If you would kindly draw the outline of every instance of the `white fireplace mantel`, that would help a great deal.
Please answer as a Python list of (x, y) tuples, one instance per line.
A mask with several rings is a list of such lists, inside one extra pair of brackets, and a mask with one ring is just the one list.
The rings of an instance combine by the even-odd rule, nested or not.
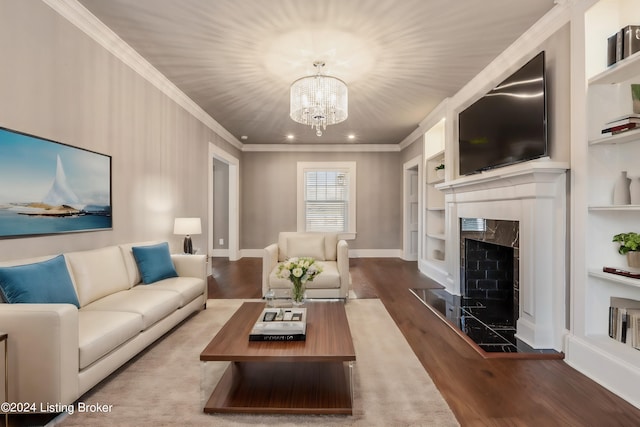
[[(479, 218), (518, 221), (520, 237), (520, 264), (519, 268), (520, 296), (519, 318), (517, 325), (517, 337), (535, 348), (551, 348), (561, 351), (565, 325), (567, 272), (567, 196), (566, 173), (569, 164), (544, 159), (497, 169), (439, 184), (437, 188), (445, 193), (447, 233), (447, 267), (450, 272), (460, 272), (460, 218)], [(460, 294), (462, 289), (460, 274), (452, 274), (448, 289), (451, 293)]]

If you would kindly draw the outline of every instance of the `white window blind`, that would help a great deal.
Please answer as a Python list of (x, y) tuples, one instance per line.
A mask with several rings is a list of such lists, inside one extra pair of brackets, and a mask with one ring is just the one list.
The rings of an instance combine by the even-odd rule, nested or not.
[(306, 231), (321, 232), (346, 232), (348, 225), (349, 201), (349, 174), (345, 171), (305, 171), (304, 176), (305, 227)]

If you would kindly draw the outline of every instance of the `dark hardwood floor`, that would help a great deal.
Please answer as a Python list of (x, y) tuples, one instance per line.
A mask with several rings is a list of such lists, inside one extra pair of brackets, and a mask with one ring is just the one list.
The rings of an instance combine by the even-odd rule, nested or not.
[[(377, 258), (358, 258), (349, 260), (354, 292), (358, 298), (380, 298), (426, 370), (463, 426), (640, 426), (640, 410), (605, 389), (559, 360), (484, 359), (443, 321), (429, 310), (409, 292), (408, 288), (436, 288), (440, 286), (418, 272), (416, 262), (406, 262), (399, 259)], [(209, 282), (209, 298), (261, 298), (261, 258), (245, 258), (233, 262), (215, 257), (212, 262), (213, 274)]]

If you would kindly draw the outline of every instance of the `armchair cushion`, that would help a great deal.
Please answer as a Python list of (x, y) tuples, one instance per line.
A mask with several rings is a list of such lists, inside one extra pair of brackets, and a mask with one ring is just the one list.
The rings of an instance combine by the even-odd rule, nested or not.
[(311, 257), (319, 261), (325, 261), (325, 237), (320, 235), (318, 236), (312, 236), (308, 237), (304, 236), (292, 236), (287, 238), (287, 258), (296, 257)]
[[(278, 262), (284, 261), (288, 258), (298, 256), (312, 256), (318, 260), (328, 260), (335, 261), (337, 257), (337, 251), (338, 235), (334, 233), (294, 232), (280, 232), (277, 243), (278, 251)], [(310, 254), (302, 253), (296, 251), (303, 249), (317, 248), (315, 255), (320, 255), (320, 251), (319, 246), (323, 246), (322, 255), (317, 257)], [(290, 247), (290, 242), (294, 246)]]
[[(306, 289), (335, 289), (340, 287), (340, 275), (337, 269), (337, 263), (334, 261), (322, 261), (317, 263), (323, 268), (322, 273), (315, 277), (313, 281), (307, 281), (305, 285)], [(293, 286), (288, 279), (277, 277), (278, 265), (276, 267), (269, 273), (269, 283), (271, 288), (280, 289), (289, 289)]]

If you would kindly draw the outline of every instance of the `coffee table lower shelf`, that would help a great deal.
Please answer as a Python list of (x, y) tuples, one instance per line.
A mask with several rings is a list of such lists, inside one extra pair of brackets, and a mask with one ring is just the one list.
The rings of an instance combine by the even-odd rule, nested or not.
[(261, 413), (294, 414), (352, 414), (352, 364), (347, 362), (231, 362), (204, 407), (204, 413)]

